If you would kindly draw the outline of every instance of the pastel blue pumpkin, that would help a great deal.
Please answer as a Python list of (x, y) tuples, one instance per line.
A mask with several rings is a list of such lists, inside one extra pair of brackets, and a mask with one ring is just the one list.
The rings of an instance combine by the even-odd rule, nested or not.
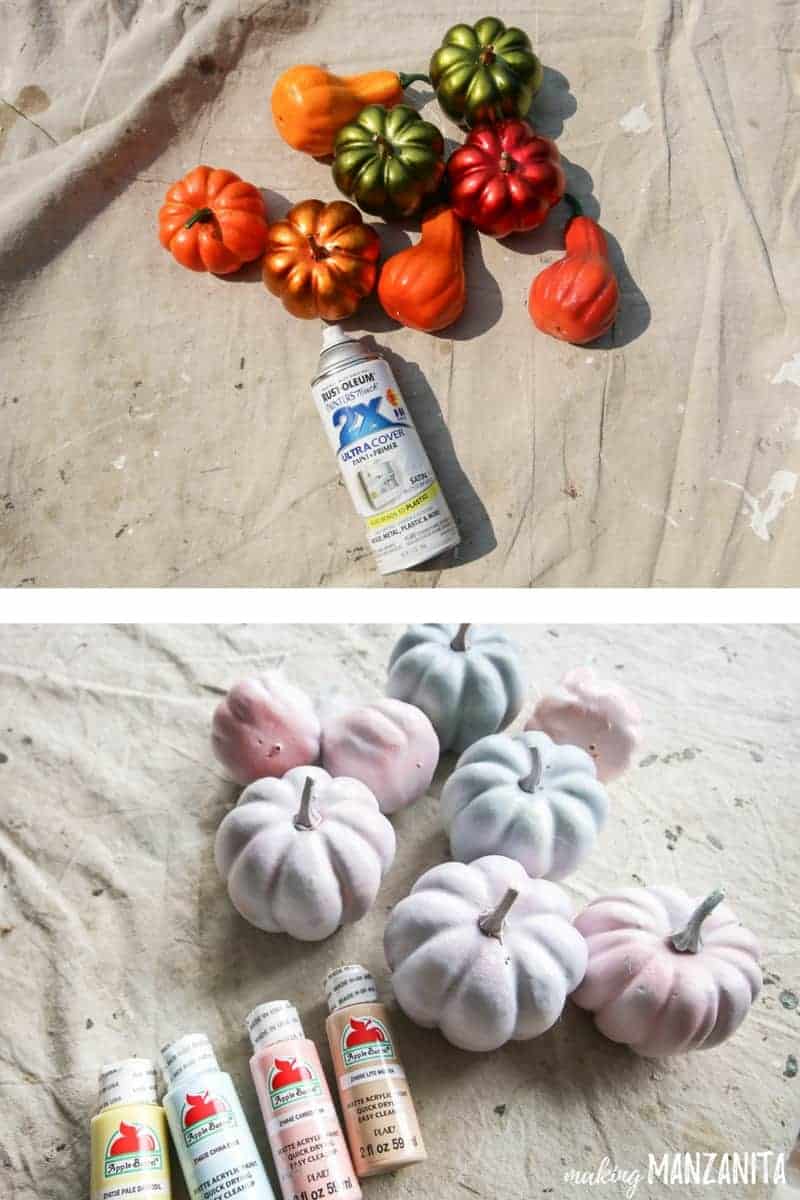
[(441, 794), (441, 811), (454, 859), (467, 863), (487, 855), (504, 855), (520, 863), (531, 877), (558, 880), (571, 873), (592, 849), (608, 813), (608, 796), (597, 777), (594, 761), (586, 751), (574, 746), (556, 744), (543, 732), (527, 731), (514, 736), (499, 734), (485, 738), (471, 746), (459, 759)]
[(389, 696), (415, 705), (427, 715), (438, 735), (442, 752), (453, 751), (460, 753), (475, 742), (506, 727), (521, 710), (527, 688), (519, 650), (503, 633), (491, 626), (423, 624), (410, 626), (395, 645), (390, 658), (387, 691)]

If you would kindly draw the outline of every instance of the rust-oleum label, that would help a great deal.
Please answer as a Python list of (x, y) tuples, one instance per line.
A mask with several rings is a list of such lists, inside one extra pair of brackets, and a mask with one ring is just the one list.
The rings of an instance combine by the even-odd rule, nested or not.
[(388, 573), (418, 564), (458, 544), (461, 539), (451, 513), (395, 379), (387, 363), (379, 358), (370, 358), (330, 370), (313, 383), (312, 393), (355, 509), (365, 521), (367, 538), (381, 573)]

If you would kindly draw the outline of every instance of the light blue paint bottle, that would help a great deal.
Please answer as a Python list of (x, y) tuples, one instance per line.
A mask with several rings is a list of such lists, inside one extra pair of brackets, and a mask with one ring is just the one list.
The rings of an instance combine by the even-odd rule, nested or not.
[(162, 1102), (191, 1200), (276, 1200), (273, 1193), (230, 1075), (221, 1071), (208, 1038), (202, 1034), (189, 1034), (166, 1045), (160, 1050), (167, 1090)]

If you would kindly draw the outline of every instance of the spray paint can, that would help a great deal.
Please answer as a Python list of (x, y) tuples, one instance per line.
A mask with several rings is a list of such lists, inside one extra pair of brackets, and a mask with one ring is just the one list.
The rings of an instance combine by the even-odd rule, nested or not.
[(333, 969), (326, 978), (325, 989), (330, 1014), (326, 1026), (351, 1152), (359, 1177), (377, 1175), (425, 1160), (427, 1156), (405, 1073), (397, 1053), (395, 1037), (386, 1007), (380, 1001), (373, 976), (360, 964), (350, 964)]
[(274, 1200), (274, 1196), (230, 1075), (221, 1071), (208, 1038), (202, 1034), (189, 1034), (165, 1045), (160, 1052), (168, 1090), (163, 1100), (170, 1129), (191, 1200), (227, 1200), (231, 1196), (245, 1200)]
[(365, 520), (367, 539), (381, 575), (418, 565), (459, 544), (462, 539), (388, 362), (346, 334), (338, 324), (325, 327), (318, 371), (312, 383), (312, 394), (355, 509)]
[(276, 1001), (257, 1006), (245, 1020), (254, 1051), (250, 1065), (284, 1200), (326, 1200), (345, 1196), (349, 1200), (360, 1200), (361, 1192), (315, 1045), (305, 1035), (296, 1008), (287, 1001)]
[(168, 1151), (168, 1133), (164, 1110), (157, 1100), (157, 1070), (150, 1060), (129, 1059), (104, 1066), (99, 1073), (98, 1112), (91, 1120), (91, 1200), (108, 1200), (133, 1194), (143, 1200), (170, 1200), (171, 1194)]

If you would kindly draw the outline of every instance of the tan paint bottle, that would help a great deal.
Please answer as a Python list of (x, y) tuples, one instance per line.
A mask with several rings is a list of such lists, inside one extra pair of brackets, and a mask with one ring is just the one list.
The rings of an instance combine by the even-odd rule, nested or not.
[(380, 1003), (374, 979), (365, 968), (356, 963), (336, 968), (327, 975), (325, 987), (329, 1010), (326, 1027), (351, 1152), (357, 1174), (361, 1178), (384, 1173), (425, 1160), (427, 1156), (405, 1074), (398, 1057), (386, 1007)]

